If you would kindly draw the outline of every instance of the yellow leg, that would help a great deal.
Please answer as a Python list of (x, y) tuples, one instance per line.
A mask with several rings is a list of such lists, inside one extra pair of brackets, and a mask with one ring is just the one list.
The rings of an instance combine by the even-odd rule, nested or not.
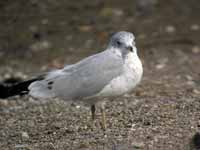
[(107, 126), (106, 125), (106, 117), (104, 109), (104, 106), (101, 107), (102, 123), (102, 126), (103, 130), (106, 130)]

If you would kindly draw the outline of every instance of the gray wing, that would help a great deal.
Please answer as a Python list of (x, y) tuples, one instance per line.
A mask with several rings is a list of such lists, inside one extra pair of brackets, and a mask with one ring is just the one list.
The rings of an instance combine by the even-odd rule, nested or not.
[(122, 58), (112, 54), (110, 51), (105, 51), (103, 52), (89, 57), (81, 61), (80, 62), (69, 67), (65, 67), (63, 71), (67, 74), (63, 75), (56, 79), (54, 84), (52, 88), (56, 96), (61, 97), (65, 99), (73, 99), (87, 97), (92, 96), (96, 94), (102, 90), (112, 79), (120, 75), (123, 71), (123, 62)]

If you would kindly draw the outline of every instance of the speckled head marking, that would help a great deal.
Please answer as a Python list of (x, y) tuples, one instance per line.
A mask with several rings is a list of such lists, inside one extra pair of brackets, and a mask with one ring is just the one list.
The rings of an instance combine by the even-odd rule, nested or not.
[(115, 33), (111, 38), (111, 39), (108, 46), (110, 48), (114, 48), (118, 49), (122, 51), (122, 53), (134, 52), (135, 50), (135, 40), (134, 42), (135, 38), (134, 35), (132, 33), (124, 31), (122, 31)]

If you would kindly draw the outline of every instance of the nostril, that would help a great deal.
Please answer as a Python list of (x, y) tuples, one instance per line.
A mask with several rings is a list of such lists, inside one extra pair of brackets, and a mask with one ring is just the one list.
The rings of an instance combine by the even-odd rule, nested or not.
[(132, 46), (128, 46), (127, 49), (131, 51), (132, 53), (133, 51), (133, 47)]

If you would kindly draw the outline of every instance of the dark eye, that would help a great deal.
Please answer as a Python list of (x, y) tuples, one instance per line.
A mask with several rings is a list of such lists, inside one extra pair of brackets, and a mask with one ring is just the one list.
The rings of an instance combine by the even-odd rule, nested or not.
[(116, 42), (119, 47), (122, 43), (119, 41)]

